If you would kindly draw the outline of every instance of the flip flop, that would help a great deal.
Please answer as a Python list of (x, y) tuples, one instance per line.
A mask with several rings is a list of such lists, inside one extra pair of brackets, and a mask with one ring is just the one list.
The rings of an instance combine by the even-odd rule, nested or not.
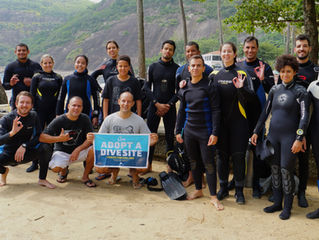
[(67, 177), (69, 173), (69, 172), (68, 168), (67, 171), (65, 175), (64, 176), (59, 173), (58, 175), (59, 177), (56, 181), (59, 183), (65, 183), (67, 181)]
[(93, 181), (89, 179), (90, 180), (88, 180), (82, 183), (85, 185), (90, 188), (96, 187), (96, 185)]
[(107, 178), (111, 177), (111, 174), (107, 174), (103, 173), (105, 174), (100, 174), (96, 177), (94, 178), (99, 181), (102, 180), (106, 179)]

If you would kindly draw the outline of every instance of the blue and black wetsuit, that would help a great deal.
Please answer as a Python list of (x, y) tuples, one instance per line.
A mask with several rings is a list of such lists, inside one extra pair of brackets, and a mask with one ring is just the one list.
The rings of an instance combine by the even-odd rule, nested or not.
[[(303, 86), (307, 89), (308, 87), (311, 83), (312, 82), (317, 79), (319, 71), (319, 67), (313, 63), (310, 60), (305, 63), (301, 64), (299, 64), (299, 69), (297, 75), (298, 77), (295, 82)], [(307, 147), (305, 152), (302, 152), (298, 153), (299, 167), (299, 192), (300, 193), (304, 194), (305, 190), (306, 190), (309, 173), (309, 157), (310, 141), (307, 141)], [(312, 132), (312, 128), (310, 128), (307, 134), (306, 138), (309, 139), (310, 137), (310, 133)]]
[(210, 135), (219, 136), (220, 116), (220, 100), (216, 85), (209, 85), (209, 81), (207, 77), (205, 77), (198, 82), (194, 84), (188, 81), (186, 86), (178, 91), (181, 102), (178, 114), (176, 126), (176, 134), (183, 134), (184, 143), (191, 165), (192, 172), (195, 182), (195, 186), (197, 190), (202, 189), (202, 172), (203, 174), (202, 164), (204, 164), (208, 186), (210, 191), (210, 195), (216, 195), (216, 166), (214, 158), (215, 152), (215, 146), (207, 146)]
[(43, 72), (45, 71), (41, 71), (34, 75), (32, 79), (30, 91), (34, 98), (34, 108), (37, 113), (40, 120), (41, 125), (42, 129), (52, 121), (56, 116), (56, 109), (57, 101), (59, 93), (62, 83), (62, 76), (53, 72), (49, 73)]
[(281, 206), (282, 202), (282, 190), (285, 196), (284, 211), (290, 215), (293, 200), (294, 184), (294, 178), (293, 173), (295, 169), (296, 157), (297, 155), (292, 153), (291, 149), (295, 140), (302, 141), (307, 129), (309, 113), (308, 104), (308, 95), (306, 90), (303, 86), (296, 84), (295, 80), (294, 80), (288, 84), (280, 84), (273, 87), (270, 92), (264, 109), (259, 119), (254, 132), (258, 135), (269, 114), (272, 114), (269, 131), (267, 138), (274, 148), (275, 155), (271, 165), (273, 190), (275, 206)]
[[(252, 101), (246, 106), (246, 110), (249, 127), (249, 136), (251, 136), (254, 129), (257, 123), (259, 117), (265, 104), (266, 100), (266, 93), (268, 94), (272, 86), (275, 85), (274, 79), (273, 72), (270, 66), (266, 63), (258, 59), (252, 62), (243, 61), (236, 64), (241, 68), (244, 69), (249, 76), (248, 80), (248, 84), (251, 89), (253, 89), (257, 96), (258, 101)], [(258, 191), (258, 194), (260, 191), (259, 180), (261, 177), (265, 178), (270, 175), (270, 167), (265, 161), (261, 161), (255, 154), (255, 147), (251, 146), (253, 154), (253, 189)], [(255, 68), (260, 66), (260, 61), (265, 65), (264, 78), (262, 81), (258, 78), (255, 72)], [(264, 132), (264, 128), (260, 131)], [(264, 133), (260, 133), (261, 136)]]
[[(19, 119), (19, 121), (23, 124), (23, 128), (17, 133), (10, 138), (9, 133), (12, 129), (13, 121), (17, 116), (19, 116), (16, 110), (14, 110), (0, 119), (0, 173), (1, 174), (5, 173), (6, 170), (4, 166), (10, 165), (13, 166), (26, 163), (31, 161), (35, 159), (39, 159), (40, 168), (39, 177), (41, 179), (46, 179), (47, 171), (48, 167), (49, 159), (42, 157), (44, 153), (39, 143), (38, 139), (41, 132), (41, 128), (39, 120), (37, 116), (36, 112), (32, 111), (26, 116)], [(15, 154), (17, 150), (22, 144), (26, 144), (26, 151), (23, 160), (19, 163), (14, 160)]]
[[(7, 90), (13, 89), (12, 90), (12, 96), (10, 100), (10, 104), (12, 108), (15, 108), (15, 100), (17, 95), (22, 91), (30, 91), (30, 87), (26, 86), (24, 83), (24, 78), (32, 78), (35, 73), (40, 71), (42, 70), (41, 65), (29, 59), (24, 63), (22, 63), (17, 60), (7, 65), (4, 72), (3, 83), (3, 87)], [(18, 77), (19, 81), (13, 87), (10, 85), (10, 81), (11, 77), (16, 74), (18, 74)]]
[[(149, 128), (152, 133), (157, 133), (157, 132), (161, 117), (156, 114), (157, 109), (155, 106), (156, 102), (163, 104), (170, 104), (170, 109), (163, 117), (165, 131), (166, 147), (166, 151), (174, 150), (174, 132), (176, 121), (176, 109), (175, 104), (178, 99), (175, 89), (176, 89), (176, 83), (175, 79), (176, 71), (179, 66), (172, 60), (168, 62), (165, 62), (160, 59), (159, 61), (154, 63), (149, 66), (148, 73), (148, 78), (143, 87), (146, 91), (147, 96), (153, 102), (151, 102), (147, 116), (147, 124)], [(150, 154), (149, 161), (151, 164), (154, 153), (154, 147), (150, 147)]]
[[(96, 116), (93, 116), (93, 110), (91, 104), (91, 97), (93, 98), (94, 106), (94, 111), (98, 111), (99, 107), (97, 99), (97, 86), (96, 82), (92, 77), (87, 74), (87, 70), (83, 71), (85, 72), (79, 73), (76, 71), (71, 75), (65, 77), (63, 81), (60, 93), (58, 98), (56, 114), (60, 115), (67, 111), (67, 106), (70, 99), (75, 96), (81, 97), (83, 101), (83, 110), (82, 112), (91, 118)], [(64, 110), (64, 102), (67, 94), (67, 101)]]
[(247, 117), (245, 109), (249, 102), (256, 101), (256, 96), (253, 90), (249, 89), (247, 83), (246, 79), (244, 83), (244, 87), (237, 89), (232, 82), (233, 78), (238, 76), (239, 73), (248, 77), (246, 73), (235, 64), (220, 70), (218, 73), (212, 73), (210, 77), (217, 86), (220, 93), (221, 105), (221, 127), (220, 131), (221, 133), (218, 141), (217, 148), (218, 173), (220, 179), (221, 189), (225, 189), (227, 185), (229, 173), (229, 159), (232, 158), (236, 190), (241, 193), (244, 186), (245, 172), (245, 155), (247, 148), (249, 136), (249, 129)]

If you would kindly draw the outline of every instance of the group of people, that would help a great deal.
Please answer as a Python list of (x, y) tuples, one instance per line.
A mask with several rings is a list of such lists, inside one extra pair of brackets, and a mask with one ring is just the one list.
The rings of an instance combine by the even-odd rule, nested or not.
[[(11, 102), (12, 112), (0, 120), (0, 142), (2, 146), (0, 157), (0, 186), (5, 185), (9, 170), (8, 166), (33, 161), (27, 172), (34, 171), (40, 164), (39, 184), (52, 189), (56, 186), (46, 180), (48, 167), (53, 171), (58, 173), (58, 182), (63, 183), (67, 181), (70, 163), (83, 160), (85, 169), (82, 178), (83, 183), (90, 188), (97, 185), (88, 177), (94, 165), (93, 143), (93, 127), (101, 126), (98, 132), (127, 134), (138, 133), (149, 133), (151, 142), (147, 169), (130, 169), (133, 187), (140, 188), (139, 175), (151, 172), (155, 146), (158, 139), (157, 132), (161, 118), (163, 119), (167, 154), (174, 150), (174, 139), (184, 146), (191, 168), (188, 179), (183, 183), (185, 187), (195, 182), (195, 191), (188, 195), (188, 199), (203, 197), (203, 179), (205, 175), (210, 195), (210, 203), (218, 210), (224, 210), (221, 200), (229, 196), (232, 181), (235, 189), (235, 199), (238, 204), (245, 204), (244, 190), (246, 170), (246, 149), (251, 149), (253, 153), (253, 198), (261, 198), (261, 190), (259, 179), (271, 173), (274, 205), (264, 208), (265, 213), (281, 211), (279, 217), (286, 220), (290, 217), (293, 199), (294, 181), (297, 157), (299, 161), (299, 175), (298, 203), (300, 207), (308, 207), (305, 191), (307, 186), (309, 149), (311, 144), (317, 165), (319, 164), (318, 127), (318, 100), (319, 96), (318, 67), (309, 60), (311, 46), (309, 38), (305, 35), (300, 35), (296, 38), (295, 57), (291, 55), (283, 55), (277, 58), (275, 67), (280, 77), (276, 82), (271, 66), (257, 58), (259, 45), (257, 37), (249, 36), (244, 40), (243, 49), (245, 60), (237, 63), (237, 48), (231, 41), (221, 45), (220, 52), (224, 67), (217, 72), (205, 64), (196, 41), (188, 42), (185, 48), (187, 64), (180, 66), (172, 60), (176, 48), (174, 40), (167, 40), (162, 43), (160, 59), (149, 66), (146, 80), (143, 87), (135, 77), (129, 56), (119, 54), (119, 46), (114, 40), (106, 42), (106, 51), (110, 58), (89, 76), (87, 68), (89, 59), (84, 55), (76, 56), (74, 64), (75, 72), (64, 79), (53, 71), (54, 61), (50, 55), (42, 55), (40, 65), (28, 59), (29, 50), (26, 44), (18, 44), (15, 50), (17, 60), (6, 67), (3, 82), (4, 89), (13, 89)], [(271, 112), (272, 116), (267, 137), (274, 151), (269, 164), (258, 158), (254, 146), (265, 141), (265, 122)], [(109, 183), (114, 184), (118, 179), (119, 168), (95, 168), (100, 175), (95, 178), (101, 180), (110, 177)], [(144, 101), (149, 103), (146, 122), (141, 118)], [(104, 90), (99, 85), (96, 78), (102, 74), (105, 84)], [(232, 163), (234, 179), (229, 182), (230, 159)], [(306, 215), (310, 218), (319, 218), (319, 210)], [(314, 108), (310, 119), (309, 107), (312, 102)], [(180, 107), (176, 115), (176, 104), (180, 99)], [(99, 102), (99, 92), (102, 93), (101, 108)], [(219, 179), (220, 188), (217, 192), (217, 175)]]

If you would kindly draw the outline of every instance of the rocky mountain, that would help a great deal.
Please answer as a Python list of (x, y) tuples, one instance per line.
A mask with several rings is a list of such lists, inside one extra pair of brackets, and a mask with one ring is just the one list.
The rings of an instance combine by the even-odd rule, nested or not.
[[(5, 66), (10, 59), (14, 59), (13, 50), (8, 52), (8, 48), (12, 49), (16, 43), (21, 41), (25, 42), (30, 46), (32, 59), (38, 60), (42, 54), (49, 53), (55, 57), (56, 69), (65, 70), (73, 70), (73, 58), (79, 54), (86, 54), (90, 59), (89, 68), (93, 69), (100, 64), (105, 57), (105, 42), (113, 38), (120, 44), (120, 53), (131, 56), (135, 65), (138, 52), (137, 45), (137, 29), (136, 0), (104, 0), (98, 3), (94, 3), (84, 0), (55, 0), (50, 2), (42, 0), (33, 0), (32, 4), (27, 0), (20, 0), (19, 8), (10, 7), (6, 10), (2, 3), (19, 2), (15, 0), (1, 0), (0, 13), (0, 52), (4, 56), (0, 58), (0, 64)], [(182, 30), (178, 0), (144, 0), (145, 41), (146, 47), (146, 56), (151, 57), (159, 53), (162, 41), (170, 39), (178, 40), (182, 38)], [(193, 40), (209, 37), (216, 32), (217, 24), (215, 1), (208, 0), (204, 3), (190, 0), (184, 0), (185, 9), (188, 27), (188, 37)], [(222, 14), (226, 16), (235, 10), (229, 3), (225, 4)], [(67, 4), (70, 8), (57, 8), (63, 3)], [(16, 26), (11, 30), (7, 27), (11, 24)], [(8, 24), (6, 29), (2, 27), (1, 23)]]

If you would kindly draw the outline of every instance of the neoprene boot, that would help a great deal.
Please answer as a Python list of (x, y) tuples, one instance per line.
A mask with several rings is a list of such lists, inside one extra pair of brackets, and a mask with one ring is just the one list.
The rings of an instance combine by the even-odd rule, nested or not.
[(264, 212), (268, 213), (272, 213), (277, 211), (281, 211), (282, 209), (282, 190), (280, 189), (273, 189), (273, 192), (274, 204), (268, 207), (266, 207), (264, 208)]
[(298, 206), (301, 207), (306, 208), (308, 207), (308, 203), (305, 195), (305, 191), (301, 190), (298, 192)]
[(217, 199), (220, 200), (224, 199), (225, 197), (229, 196), (229, 192), (227, 186), (228, 186), (228, 182), (224, 182), (226, 183), (220, 183), (220, 189), (217, 194)]
[(34, 160), (33, 159), (32, 164), (28, 169), (27, 167), (26, 172), (30, 173), (31, 172), (32, 172), (38, 169), (38, 160)]
[(241, 204), (245, 204), (245, 198), (243, 192), (243, 187), (235, 187), (236, 191), (235, 189), (236, 192), (235, 193), (236, 203)]
[(280, 215), (279, 214), (280, 219), (285, 220), (289, 219), (291, 214), (291, 212), (293, 201), (293, 196), (294, 198), (293, 194), (285, 194), (284, 197), (284, 208)]

